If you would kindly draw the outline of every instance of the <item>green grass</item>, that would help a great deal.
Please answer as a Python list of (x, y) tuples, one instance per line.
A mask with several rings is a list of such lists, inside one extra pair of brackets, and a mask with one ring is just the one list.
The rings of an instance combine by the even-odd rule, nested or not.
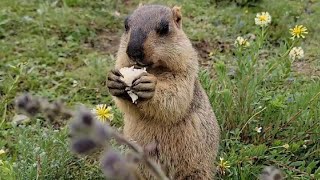
[[(282, 169), (289, 179), (320, 179), (320, 65), (319, 43), (320, 39), (318, 17), (320, 17), (320, 1), (298, 1), (280, 0), (263, 1), (252, 6), (240, 6), (224, 1), (217, 5), (212, 1), (197, 1), (185, 0), (177, 2), (171, 0), (162, 4), (171, 5), (182, 5), (184, 29), (201, 55), (202, 70), (199, 74), (201, 81), (207, 92), (222, 130), (219, 156), (214, 163), (219, 164), (219, 157), (223, 157), (230, 166), (223, 175), (219, 170), (217, 175), (219, 179), (256, 179), (265, 165), (273, 165)], [(115, 52), (123, 27), (122, 21), (140, 2), (135, 0), (126, 3), (122, 1), (76, 0), (41, 1), (37, 0), (1, 0), (0, 6), (0, 148), (7, 152), (0, 155), (0, 179), (90, 179), (103, 179), (98, 163), (86, 157), (77, 157), (69, 151), (66, 127), (54, 127), (39, 116), (21, 126), (15, 126), (12, 122), (17, 112), (14, 109), (14, 97), (25, 91), (52, 99), (61, 99), (71, 106), (81, 103), (91, 107), (102, 102), (113, 107), (115, 116), (112, 125), (119, 129), (122, 125), (122, 115), (115, 106), (105, 86), (106, 75), (113, 66), (115, 59)], [(268, 11), (273, 18), (263, 45), (259, 47), (253, 42), (251, 47), (236, 53), (233, 43), (237, 36), (244, 36), (250, 33), (259, 34), (259, 29), (254, 24), (254, 18), (257, 12)], [(297, 24), (304, 24), (309, 32), (305, 40), (301, 40), (296, 44), (305, 50), (305, 59), (292, 62), (286, 57), (278, 58), (287, 50), (290, 36), (288, 29)], [(262, 127), (262, 133), (255, 132), (255, 127)], [(283, 148), (288, 143), (289, 148)], [(251, 62), (256, 59), (256, 63)]]

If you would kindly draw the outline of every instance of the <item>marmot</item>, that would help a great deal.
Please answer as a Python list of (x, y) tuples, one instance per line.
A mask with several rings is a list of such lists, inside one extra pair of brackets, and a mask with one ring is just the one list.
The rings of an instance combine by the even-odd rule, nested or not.
[[(198, 56), (189, 39), (182, 29), (181, 8), (176, 6), (172, 8), (160, 5), (141, 5), (131, 15), (126, 18), (124, 23), (125, 31), (121, 38), (115, 69), (109, 72), (107, 85), (110, 93), (113, 97), (117, 106), (124, 114), (124, 135), (143, 146), (156, 141), (156, 150), (149, 154), (156, 162), (160, 163), (169, 178), (178, 180), (187, 179), (197, 180), (214, 178), (214, 165), (219, 145), (220, 129), (207, 96), (198, 79)], [(125, 91), (125, 85), (120, 79), (121, 75), (119, 68), (134, 66), (139, 67), (145, 67), (147, 71), (134, 81), (132, 89), (139, 98), (135, 105)], [(148, 170), (142, 170), (141, 174), (146, 179), (153, 179)]]

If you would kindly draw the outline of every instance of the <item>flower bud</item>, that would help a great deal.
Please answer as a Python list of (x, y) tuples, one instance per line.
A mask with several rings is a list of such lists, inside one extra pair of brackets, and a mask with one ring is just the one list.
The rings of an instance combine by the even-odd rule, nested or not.
[(81, 138), (83, 139), (78, 139), (71, 143), (71, 149), (77, 153), (82, 154), (87, 153), (97, 147), (97, 144), (92, 140), (88, 138)]
[(108, 150), (105, 155), (102, 159), (101, 163), (101, 167), (104, 173), (107, 178), (108, 179), (127, 180), (135, 180), (136, 178), (135, 174), (135, 170), (130, 163), (126, 161), (127, 160), (123, 157), (122, 157), (120, 153), (113, 150)]

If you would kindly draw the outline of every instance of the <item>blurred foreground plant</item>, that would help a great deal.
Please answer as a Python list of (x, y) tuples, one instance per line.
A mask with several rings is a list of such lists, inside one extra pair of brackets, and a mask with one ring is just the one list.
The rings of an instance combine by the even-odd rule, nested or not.
[[(83, 106), (78, 107), (78, 109), (74, 111), (66, 108), (61, 101), (50, 102), (43, 98), (32, 96), (28, 94), (20, 95), (16, 100), (16, 108), (20, 111), (30, 116), (34, 116), (38, 114), (42, 114), (52, 122), (56, 121), (59, 117), (69, 118), (73, 118), (69, 125), (70, 144), (71, 150), (80, 155), (89, 154), (94, 150), (100, 148), (104, 148), (105, 152), (100, 161), (102, 170), (107, 178), (110, 178), (120, 180), (131, 180), (138, 179), (139, 176), (136, 170), (138, 162), (144, 163), (156, 178), (162, 180), (166, 180), (168, 179), (158, 164), (157, 164), (148, 157), (148, 153), (152, 147), (152, 143), (144, 149), (138, 145), (128, 140), (112, 128), (106, 123), (97, 120), (95, 115), (90, 110)], [(110, 139), (115, 139), (117, 143), (128, 146), (132, 151), (125, 156), (114, 150), (110, 144)]]

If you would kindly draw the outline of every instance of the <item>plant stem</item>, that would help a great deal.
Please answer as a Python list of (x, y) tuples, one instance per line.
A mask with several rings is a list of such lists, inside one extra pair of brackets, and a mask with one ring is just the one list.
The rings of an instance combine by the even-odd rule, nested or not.
[(155, 163), (155, 162), (148, 158), (143, 149), (138, 145), (129, 141), (124, 137), (120, 134), (114, 131), (113, 136), (118, 143), (127, 145), (130, 148), (140, 156), (141, 160), (143, 160), (155, 176), (160, 180), (169, 180), (161, 169), (160, 166)]
[(301, 109), (288, 120), (285, 124), (280, 127), (280, 129), (284, 128), (286, 126), (291, 122), (297, 118), (302, 112), (304, 110), (309, 107), (310, 104), (320, 95), (320, 91), (310, 99), (307, 106), (303, 109)]
[(295, 41), (293, 41), (293, 42), (286, 52), (285, 53), (281, 55), (279, 59), (276, 59), (276, 61), (267, 71), (262, 77), (260, 80), (260, 81), (264, 79), (265, 79), (266, 76), (272, 71), (275, 66), (279, 64), (280, 61), (281, 63), (281, 59), (288, 55), (288, 54), (295, 44)]
[(249, 118), (240, 131), (238, 135), (238, 138), (248, 123), (256, 116), (262, 112), (267, 108), (265, 106), (264, 108), (257, 112)]

